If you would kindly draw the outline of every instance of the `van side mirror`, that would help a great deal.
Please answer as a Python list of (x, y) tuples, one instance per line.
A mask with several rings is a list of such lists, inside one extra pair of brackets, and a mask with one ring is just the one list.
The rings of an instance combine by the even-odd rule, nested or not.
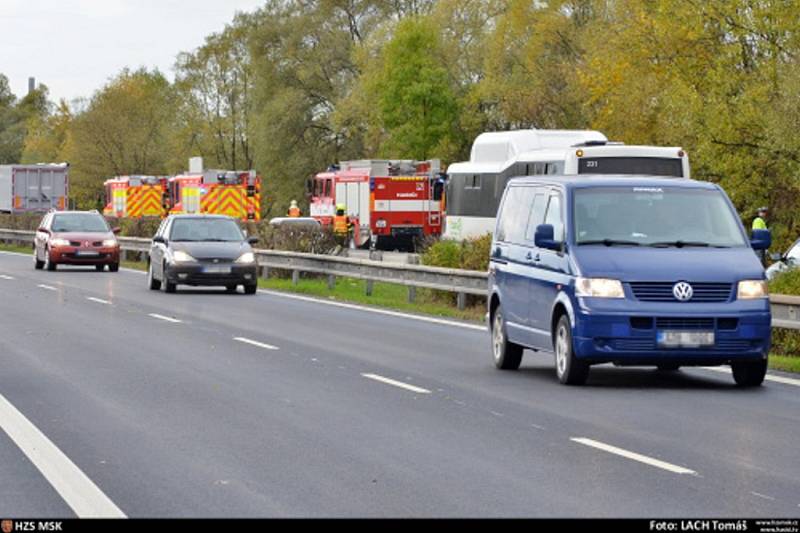
[(115, 227), (117, 228), (113, 228), (112, 231), (113, 234), (117, 235), (121, 232), (121, 228), (119, 227)]
[(167, 243), (166, 239), (162, 236), (155, 236), (153, 239), (153, 243), (167, 244)]
[(537, 247), (552, 250), (560, 250), (561, 246), (561, 242), (556, 241), (554, 238), (554, 227), (550, 224), (541, 224), (536, 227), (534, 239), (534, 243)]
[(257, 244), (259, 241), (259, 237), (255, 236), (250, 236), (252, 237), (248, 237), (247, 242), (252, 245)]
[(756, 229), (752, 231), (751, 242), (751, 247), (755, 250), (764, 250), (768, 249), (771, 245), (771, 233), (769, 230), (761, 229)]

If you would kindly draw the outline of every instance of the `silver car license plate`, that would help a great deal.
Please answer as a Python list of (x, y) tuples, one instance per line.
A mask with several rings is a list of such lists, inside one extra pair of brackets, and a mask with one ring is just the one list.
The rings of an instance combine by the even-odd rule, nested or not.
[(657, 341), (660, 346), (668, 348), (693, 348), (714, 346), (715, 336), (713, 331), (691, 331), (669, 330), (661, 330), (657, 332)]
[(206, 273), (223, 274), (227, 274), (231, 273), (231, 267), (227, 265), (211, 265), (203, 267), (203, 272)]

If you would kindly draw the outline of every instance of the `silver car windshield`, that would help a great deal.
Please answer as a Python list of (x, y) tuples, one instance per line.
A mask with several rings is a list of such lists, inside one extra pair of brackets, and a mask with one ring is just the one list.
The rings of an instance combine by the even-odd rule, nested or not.
[(666, 247), (704, 246), (713, 247), (737, 247), (747, 245), (736, 215), (720, 191), (714, 190), (671, 187), (599, 187), (577, 189), (574, 194), (574, 224), (576, 245), (597, 244)]

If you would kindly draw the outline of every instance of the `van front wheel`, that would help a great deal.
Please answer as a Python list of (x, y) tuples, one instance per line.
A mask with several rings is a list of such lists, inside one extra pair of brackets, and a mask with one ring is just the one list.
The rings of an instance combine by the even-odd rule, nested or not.
[(492, 342), (493, 356), (495, 365), (498, 369), (509, 370), (514, 370), (518, 369), (521, 363), (523, 352), (523, 347), (508, 340), (503, 317), (502, 308), (498, 306), (495, 312), (492, 324)]
[(768, 362), (765, 358), (764, 360), (735, 363), (731, 364), (734, 379), (737, 385), (741, 387), (754, 387), (762, 385), (765, 377), (768, 365)]
[(554, 347), (557, 377), (562, 384), (575, 385), (581, 385), (585, 383), (588, 377), (589, 371), (589, 365), (577, 359), (574, 352), (570, 320), (567, 315), (562, 315), (557, 324), (554, 339)]

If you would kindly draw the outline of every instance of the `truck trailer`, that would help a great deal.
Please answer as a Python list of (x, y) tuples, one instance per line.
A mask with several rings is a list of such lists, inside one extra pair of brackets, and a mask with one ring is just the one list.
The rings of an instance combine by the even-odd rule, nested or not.
[(52, 209), (63, 210), (67, 208), (68, 202), (69, 178), (68, 179), (69, 164), (56, 164), (8, 165), (0, 165), (0, 212), (9, 213), (46, 212)]

